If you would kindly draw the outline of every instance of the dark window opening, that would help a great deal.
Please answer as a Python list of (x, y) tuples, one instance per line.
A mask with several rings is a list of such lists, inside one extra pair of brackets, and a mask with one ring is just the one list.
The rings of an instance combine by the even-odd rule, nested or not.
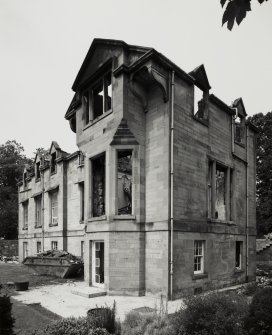
[(216, 169), (216, 192), (215, 211), (215, 217), (216, 219), (225, 220), (226, 218), (226, 175), (225, 177), (226, 172), (224, 169), (217, 166)]
[(93, 118), (95, 119), (98, 117), (103, 114), (103, 82), (101, 81), (93, 90)]
[(27, 172), (24, 172), (23, 177), (23, 184), (24, 188), (27, 188), (28, 185), (27, 180)]
[(235, 266), (237, 269), (241, 269), (242, 267), (242, 243), (241, 241), (237, 241), (236, 243), (235, 260)]
[(88, 122), (89, 124), (90, 118), (90, 91), (88, 90), (83, 93), (83, 101), (84, 115), (86, 125)]
[(56, 152), (55, 152), (51, 154), (51, 170), (50, 168), (51, 173), (57, 172), (56, 171)]
[(112, 99), (112, 88), (111, 77), (111, 73), (108, 73), (108, 75), (106, 75), (105, 80), (105, 112), (111, 109)]
[(37, 196), (35, 199), (35, 226), (37, 227), (41, 227), (41, 220), (42, 204), (42, 196)]
[(84, 259), (84, 241), (81, 241), (81, 257), (83, 261)]
[(23, 228), (27, 229), (28, 227), (28, 201), (25, 201), (23, 204)]
[(128, 151), (118, 151), (117, 158), (117, 181), (118, 203), (118, 215), (127, 214), (132, 214), (132, 150)]
[(244, 136), (245, 126), (245, 122), (244, 118), (242, 118), (238, 116), (235, 120), (234, 129), (234, 136), (235, 142), (240, 143), (244, 143)]
[(82, 183), (79, 183), (80, 195), (80, 221), (83, 222), (84, 220), (84, 182), (80, 182)]
[(37, 162), (36, 165), (36, 179), (40, 179), (40, 162)]
[(41, 251), (41, 242), (37, 242), (37, 254), (41, 253), (42, 249)]
[(99, 157), (93, 160), (92, 161), (92, 173), (93, 177), (92, 182), (93, 187), (92, 190), (92, 201), (93, 217), (97, 217), (101, 216), (105, 214), (105, 154), (104, 154)]

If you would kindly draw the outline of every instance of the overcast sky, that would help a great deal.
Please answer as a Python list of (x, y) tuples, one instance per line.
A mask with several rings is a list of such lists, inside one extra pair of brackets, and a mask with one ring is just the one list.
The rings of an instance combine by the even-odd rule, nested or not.
[(188, 72), (203, 63), (206, 69), (212, 92), (229, 105), (237, 97), (242, 97), (248, 114), (265, 113), (272, 110), (272, 45), (271, 41), (272, 25), (272, 1), (259, 5), (256, 0), (252, 0), (252, 10), (239, 27), (235, 26), (232, 32), (221, 26), (222, 11), (219, 0), (113, 0), (0, 0), (0, 111), (1, 115), (0, 128), (0, 145), (8, 140), (15, 139), (23, 145), (28, 156), (33, 156), (34, 148), (43, 147), (48, 148), (52, 140), (56, 140), (62, 149), (69, 152), (77, 151), (75, 134), (70, 130), (69, 125), (64, 116), (73, 96), (71, 87), (91, 43), (94, 38), (120, 39), (130, 44), (152, 47), (169, 58), (184, 70)]

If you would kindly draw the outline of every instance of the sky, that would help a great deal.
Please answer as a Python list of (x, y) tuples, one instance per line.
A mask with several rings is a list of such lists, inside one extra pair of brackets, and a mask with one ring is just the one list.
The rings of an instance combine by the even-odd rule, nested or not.
[(170, 59), (185, 71), (189, 72), (199, 65), (204, 64), (211, 87), (211, 92), (228, 104), (237, 98), (242, 97), (248, 115), (272, 111), (272, 45), (271, 41), (272, 25), (272, 0), (260, 5), (256, 0), (252, 0), (252, 10), (240, 26), (235, 25), (231, 32), (221, 25), (223, 11), (220, 5), (220, 0), (133, 0), (0, 0), (0, 144), (14, 139), (22, 144), (28, 157), (33, 157), (36, 148), (42, 147), (49, 148), (52, 140), (57, 141), (62, 149), (68, 152), (76, 151), (76, 136), (70, 129), (68, 121), (63, 118), (73, 96), (71, 87), (92, 42), (94, 38), (120, 39), (130, 44), (152, 47)]

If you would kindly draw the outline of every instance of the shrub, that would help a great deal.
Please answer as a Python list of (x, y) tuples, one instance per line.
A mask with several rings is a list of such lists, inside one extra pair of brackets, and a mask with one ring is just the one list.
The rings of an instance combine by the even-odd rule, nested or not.
[[(11, 313), (12, 309), (12, 304), (10, 301), (10, 297), (4, 294), (5, 295), (0, 295), (0, 334), (3, 335), (12, 335), (13, 333), (13, 328), (14, 320)], [(1, 284), (0, 287), (0, 291), (1, 293), (2, 286)]]
[(109, 335), (109, 332), (104, 328), (95, 328), (97, 329), (92, 329), (89, 331), (89, 335)]
[(243, 321), (248, 308), (245, 298), (236, 295), (232, 293), (225, 294), (221, 293), (213, 293), (206, 295), (192, 297), (186, 300), (187, 308), (176, 313), (175, 317), (173, 319), (173, 323), (176, 334), (181, 335), (240, 335), (244, 334), (243, 325)]
[(176, 335), (175, 329), (174, 328), (170, 321), (169, 317), (165, 316), (163, 317), (155, 316), (152, 323), (148, 324), (147, 323), (146, 329), (144, 333), (144, 335), (166, 335), (164, 334), (171, 335)]
[(272, 334), (272, 287), (266, 287), (264, 288), (259, 288), (256, 292), (249, 307), (249, 311), (245, 319), (245, 328), (249, 334), (260, 334), (265, 335)]
[(148, 325), (152, 323), (154, 318), (154, 314), (140, 314), (139, 312), (131, 311), (126, 316), (124, 321), (122, 325), (122, 335), (143, 335)]
[(112, 308), (107, 306), (105, 307), (101, 307), (89, 310), (87, 313), (87, 317), (89, 322), (91, 326), (91, 328), (95, 329), (97, 328), (106, 329), (110, 334), (114, 334), (118, 335), (120, 332), (120, 325), (116, 320), (116, 306), (115, 301)]

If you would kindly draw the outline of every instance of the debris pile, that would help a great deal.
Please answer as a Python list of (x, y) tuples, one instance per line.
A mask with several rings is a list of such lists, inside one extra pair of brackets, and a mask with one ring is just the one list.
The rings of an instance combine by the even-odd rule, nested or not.
[(70, 262), (70, 263), (79, 264), (83, 264), (83, 262), (82, 258), (74, 255), (66, 251), (58, 250), (49, 250), (37, 254), (37, 257), (43, 258), (44, 257), (48, 257), (64, 259)]
[(18, 256), (8, 256), (0, 255), (0, 262), (9, 263), (16, 263), (20, 262), (18, 260)]

